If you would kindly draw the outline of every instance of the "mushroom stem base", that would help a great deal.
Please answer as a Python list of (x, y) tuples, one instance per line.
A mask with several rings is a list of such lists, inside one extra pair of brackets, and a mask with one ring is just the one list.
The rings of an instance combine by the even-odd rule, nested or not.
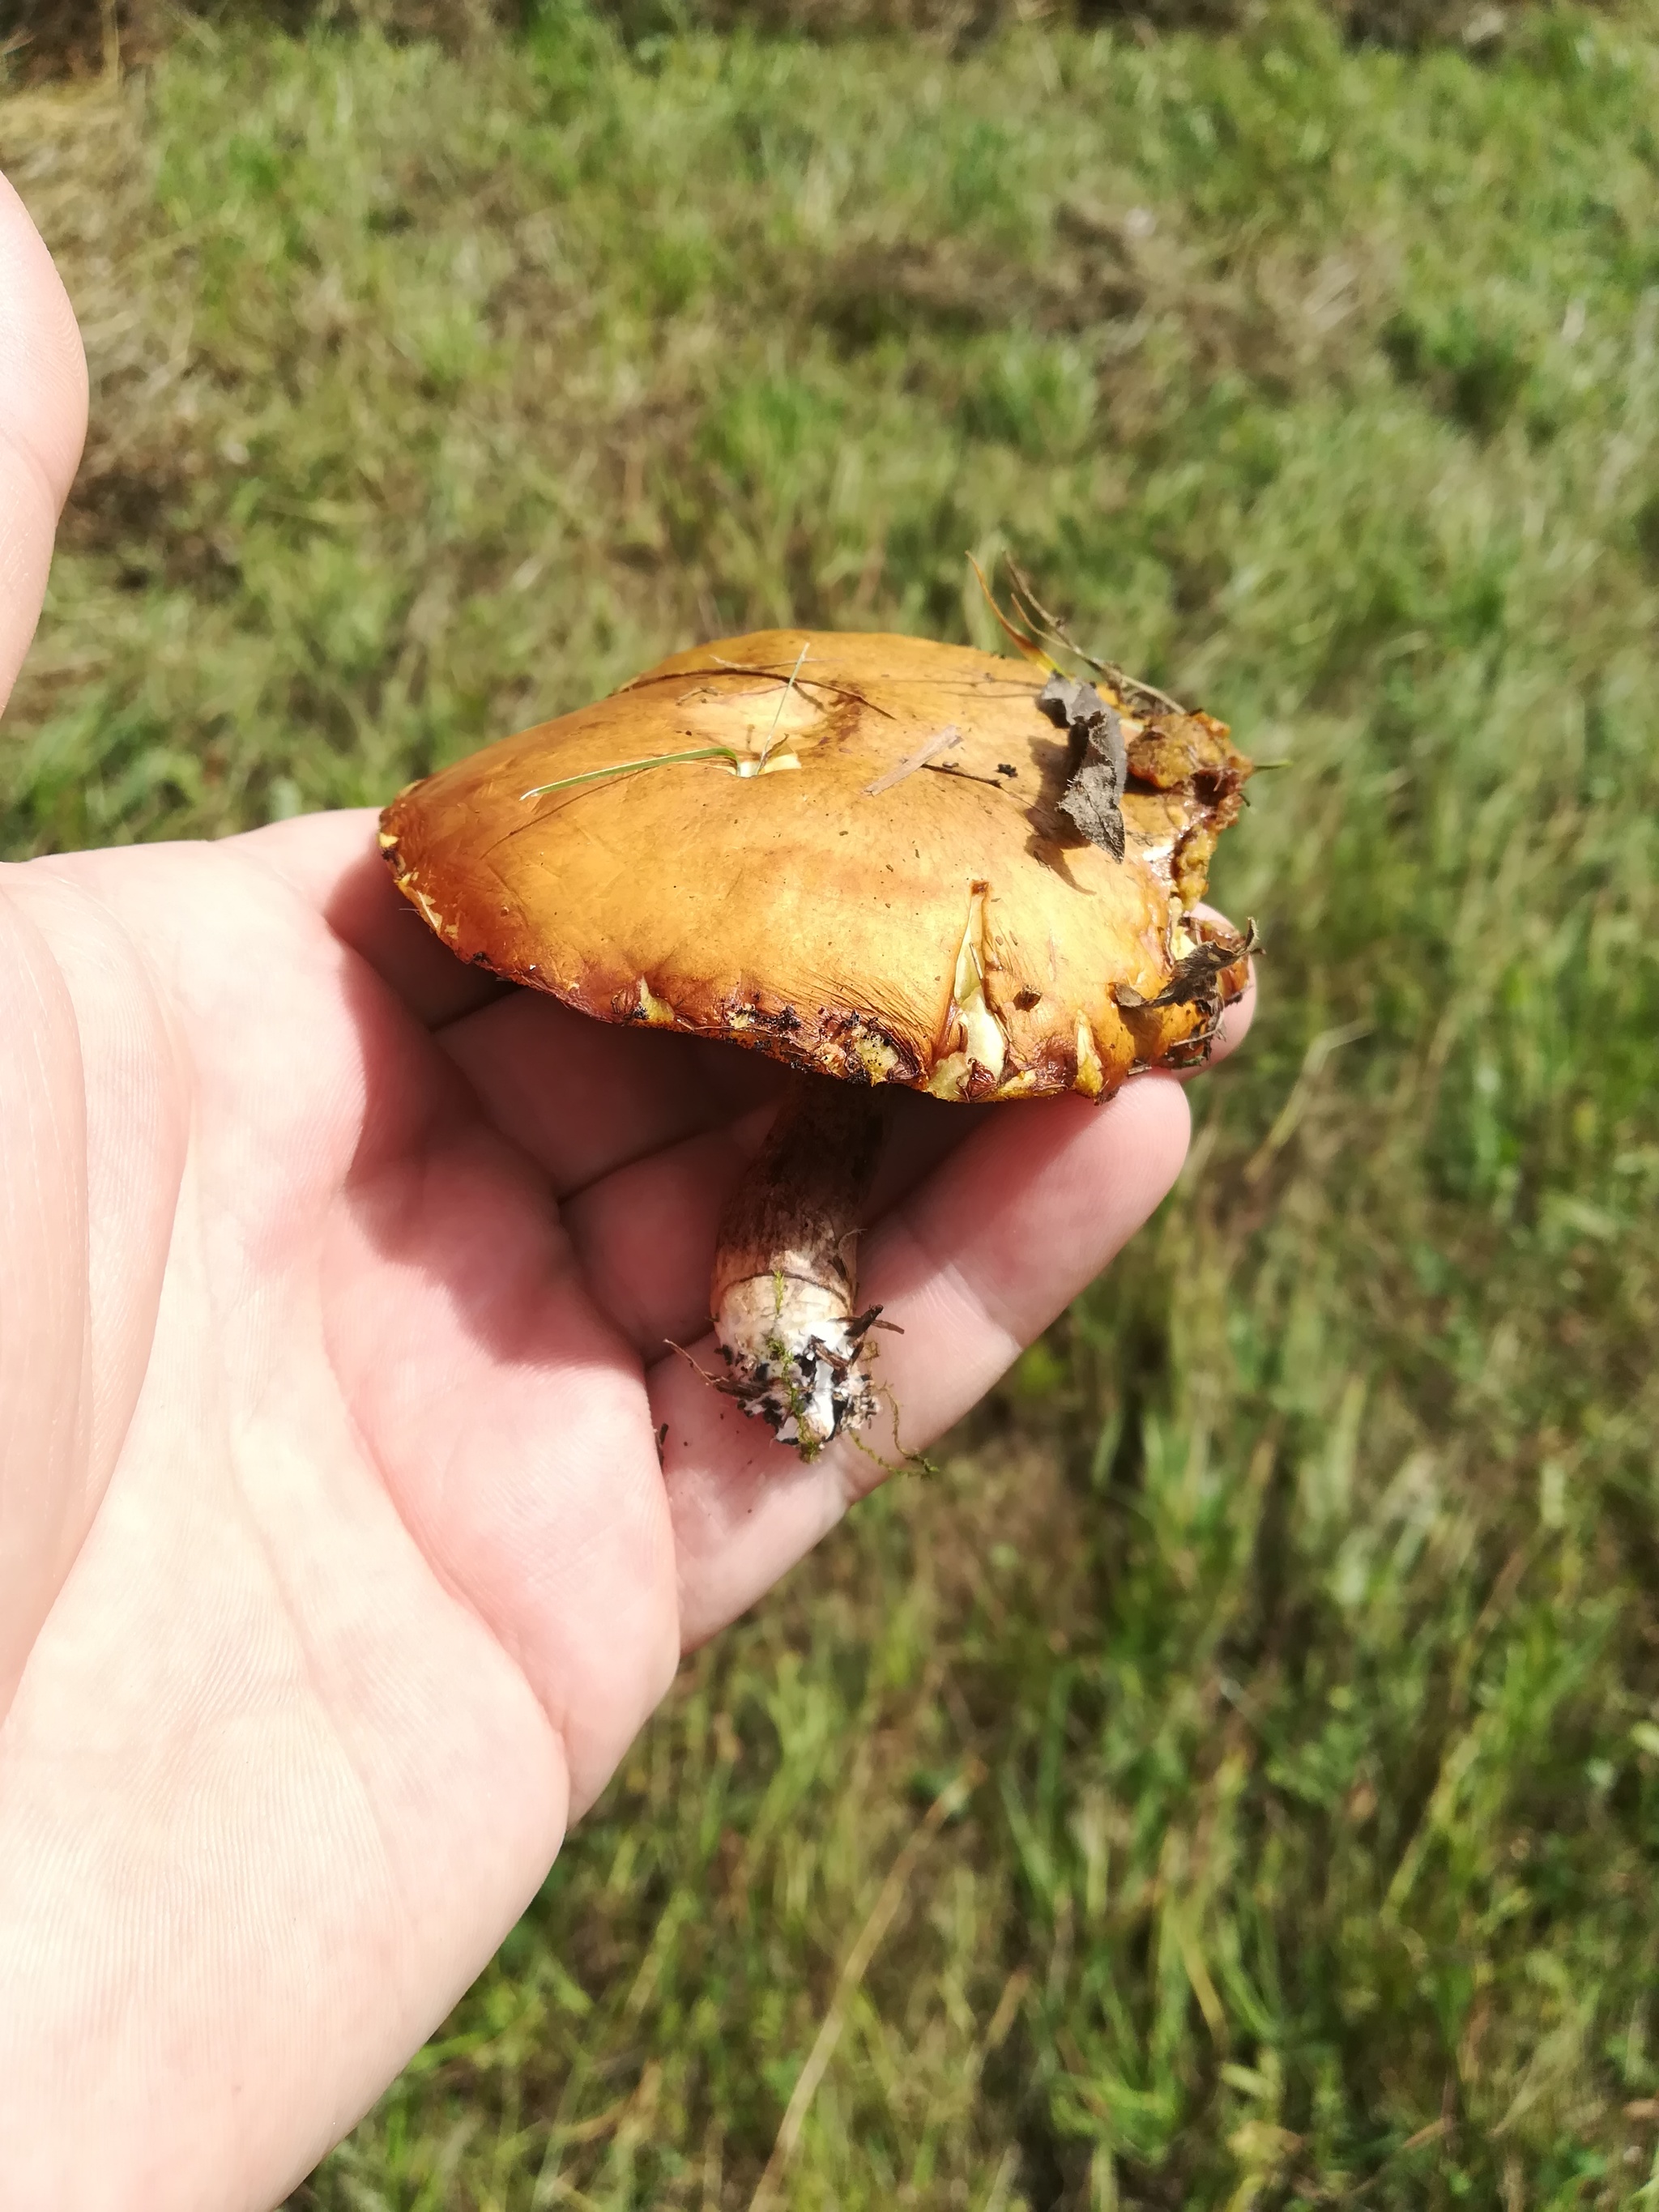
[(879, 1309), (858, 1312), (855, 1248), (860, 1211), (872, 1180), (883, 1129), (880, 1103), (873, 1091), (825, 1077), (798, 1077), (755, 1164), (727, 1206), (720, 1227), (711, 1291), (713, 1322), (727, 1372), (718, 1385), (809, 1462), (839, 1434), (866, 1425), (878, 1409), (866, 1340)]

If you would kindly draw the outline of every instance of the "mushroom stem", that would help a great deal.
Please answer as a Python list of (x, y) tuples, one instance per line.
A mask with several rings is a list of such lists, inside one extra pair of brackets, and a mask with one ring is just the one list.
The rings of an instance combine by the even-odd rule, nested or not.
[(883, 1128), (880, 1095), (873, 1089), (832, 1078), (798, 1075), (759, 1155), (726, 1207), (719, 1229), (711, 1290), (713, 1322), (728, 1372), (719, 1386), (810, 1462), (840, 1433), (865, 1425), (877, 1410), (865, 1340), (879, 1310), (857, 1312), (855, 1240), (876, 1165)]

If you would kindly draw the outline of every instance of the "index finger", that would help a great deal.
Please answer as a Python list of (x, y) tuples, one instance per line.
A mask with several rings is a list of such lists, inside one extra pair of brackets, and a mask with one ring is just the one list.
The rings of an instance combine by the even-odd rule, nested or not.
[(88, 386), (86, 367), (75, 315), (47, 251), (15, 190), (0, 176), (0, 708), (3, 706), (33, 635), (45, 592), (57, 517), (73, 477), (86, 431)]

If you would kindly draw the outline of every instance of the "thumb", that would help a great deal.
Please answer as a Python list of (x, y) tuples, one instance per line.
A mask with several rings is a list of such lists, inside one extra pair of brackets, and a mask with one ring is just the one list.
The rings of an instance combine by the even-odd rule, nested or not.
[(87, 415), (87, 370), (73, 311), (46, 249), (14, 188), (0, 176), (0, 708), (3, 705), (33, 636), (42, 604), (57, 516), (72, 479), (84, 439)]

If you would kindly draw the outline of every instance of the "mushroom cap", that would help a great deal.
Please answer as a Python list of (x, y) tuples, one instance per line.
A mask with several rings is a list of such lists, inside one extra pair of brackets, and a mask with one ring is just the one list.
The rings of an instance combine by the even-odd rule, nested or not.
[(1098, 684), (1120, 716), (1128, 756), (1123, 858), (1086, 841), (1060, 807), (1074, 762), (1068, 737), (1036, 703), (1044, 674), (1005, 656), (904, 636), (773, 630), (720, 641), (671, 657), (605, 699), (507, 738), (408, 787), (384, 812), (380, 842), (398, 887), (458, 956), (607, 1021), (642, 1023), (755, 1048), (802, 1068), (966, 1099), (1110, 1091), (1133, 1068), (1200, 1056), (1220, 1002), (1243, 987), (1245, 946), (1223, 926), (1194, 915), (1217, 834), (1237, 815), (1248, 763), (1212, 718), (1179, 710), (1125, 678)]

